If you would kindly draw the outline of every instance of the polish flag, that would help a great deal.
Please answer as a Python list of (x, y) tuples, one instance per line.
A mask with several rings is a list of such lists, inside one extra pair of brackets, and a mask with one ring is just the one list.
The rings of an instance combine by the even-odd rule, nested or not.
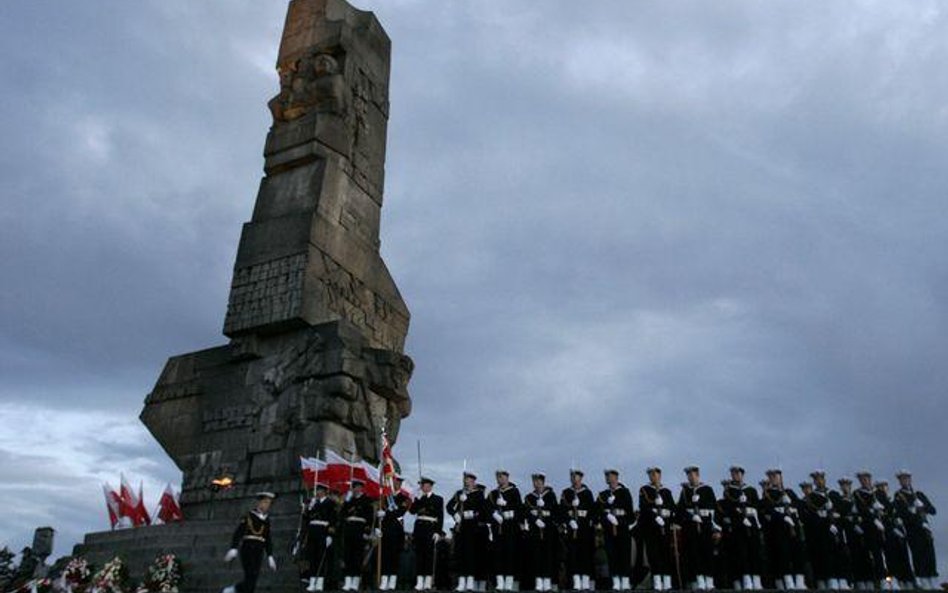
[(170, 483), (168, 484), (163, 492), (159, 501), (159, 509), (157, 513), (157, 517), (161, 522), (166, 524), (183, 520), (183, 514), (180, 507), (178, 496), (174, 491)]
[(102, 487), (106, 502), (111, 528), (114, 530), (119, 523), (121, 515), (122, 502), (119, 493), (115, 492), (109, 484), (103, 483)]
[(300, 457), (302, 479), (305, 486), (308, 490), (314, 490), (315, 486), (320, 474), (323, 474), (323, 478), (326, 478), (325, 473), (328, 467), (328, 463), (324, 461), (314, 458)]
[(128, 526), (138, 526), (137, 511), (138, 503), (136, 496), (123, 473), (120, 478), (120, 500), (119, 521)]
[(144, 525), (151, 525), (152, 521), (150, 516), (145, 506), (143, 492), (143, 485), (140, 480), (140, 484), (137, 497), (137, 504), (135, 508), (135, 513), (138, 520), (137, 526)]

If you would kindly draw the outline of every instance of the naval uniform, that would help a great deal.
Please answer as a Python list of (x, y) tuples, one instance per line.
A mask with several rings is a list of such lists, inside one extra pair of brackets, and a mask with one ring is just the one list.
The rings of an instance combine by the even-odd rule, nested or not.
[(578, 489), (568, 487), (562, 491), (560, 501), (560, 513), (566, 528), (567, 555), (566, 564), (567, 575), (572, 577), (581, 576), (591, 577), (594, 573), (595, 534), (594, 530), (593, 515), (595, 508), (595, 499), (591, 490), (584, 484)]
[(896, 492), (894, 499), (895, 512), (902, 520), (906, 531), (916, 576), (921, 579), (931, 579), (938, 576), (933, 537), (928, 517), (936, 514), (936, 510), (924, 493), (912, 488), (902, 488)]
[(696, 582), (699, 575), (709, 579), (715, 574), (714, 561), (714, 535), (721, 532), (721, 526), (714, 520), (717, 503), (713, 489), (709, 484), (700, 483), (694, 487), (690, 483), (683, 483), (677, 506), (677, 523), (682, 526), (683, 538), (683, 577), (689, 582)]
[(443, 533), (444, 503), (443, 498), (433, 492), (426, 494), (420, 492), (411, 504), (409, 512), (416, 516), (412, 540), (415, 552), (415, 566), (417, 575), (429, 577), (433, 576), (435, 554), (435, 536)]
[(597, 503), (608, 562), (610, 577), (619, 578), (631, 579), (632, 574), (631, 545), (632, 537), (630, 531), (634, 518), (634, 508), (631, 494), (624, 484), (619, 483), (615, 489), (608, 488), (600, 492), (597, 498)]
[(267, 514), (263, 514), (256, 510), (249, 511), (238, 525), (232, 537), (231, 548), (239, 550), (239, 556), (245, 579), (235, 586), (235, 590), (239, 593), (254, 593), (264, 558), (272, 555), (272, 546), (270, 522)]
[(667, 536), (671, 531), (671, 527), (675, 513), (675, 503), (672, 493), (668, 488), (661, 485), (655, 486), (650, 483), (642, 486), (639, 491), (639, 503), (638, 526), (644, 542), (650, 570), (653, 576), (667, 577), (670, 585), (670, 578), (673, 571), (673, 560), (670, 556)]
[(876, 489), (876, 497), (885, 508), (883, 512), (883, 521), (885, 528), (884, 552), (886, 557), (887, 575), (897, 579), (901, 585), (908, 585), (914, 583), (915, 578), (910, 561), (906, 530), (902, 519), (896, 512), (892, 499), (882, 489)]
[(342, 522), (343, 542), (343, 576), (356, 578), (361, 576), (363, 559), (365, 548), (365, 542), (372, 530), (374, 514), (374, 505), (372, 500), (364, 494), (357, 496), (352, 496), (344, 502), (340, 514)]
[(487, 499), (487, 509), (490, 515), (490, 526), (492, 537), (492, 567), (495, 575), (512, 578), (520, 573), (519, 558), (523, 502), (521, 494), (517, 486), (509, 482), (504, 488), (497, 487), (489, 493)]
[(728, 579), (739, 584), (748, 577), (759, 577), (762, 573), (763, 560), (761, 542), (761, 523), (759, 517), (760, 499), (756, 490), (746, 483), (730, 480), (725, 482), (722, 497), (719, 502), (723, 533), (723, 540), (727, 562)]
[(856, 575), (857, 582), (862, 581), (869, 582), (878, 587), (887, 575), (884, 553), (883, 549), (884, 545), (885, 531), (884, 515), (885, 507), (878, 499), (873, 489), (869, 488), (859, 488), (854, 493), (855, 504), (859, 517), (858, 530), (861, 534), (865, 550), (867, 566), (863, 567), (866, 571)]
[(338, 513), (337, 503), (328, 495), (320, 499), (314, 496), (308, 504), (304, 512), (304, 533), (302, 549), (304, 553), (303, 560), (307, 568), (302, 573), (304, 578), (319, 578), (325, 575), (329, 566), (327, 538), (333, 535)]
[(483, 569), (483, 557), (486, 551), (485, 523), (488, 516), (486, 498), (484, 491), (484, 487), (478, 484), (474, 489), (459, 489), (447, 504), (447, 511), (455, 518), (455, 555), (457, 562), (457, 572), (460, 577), (480, 577)]
[(770, 573), (777, 583), (780, 579), (804, 573), (804, 568), (798, 564), (799, 559), (795, 551), (799, 539), (803, 537), (802, 530), (798, 517), (798, 508), (795, 497), (789, 489), (768, 485), (763, 492), (760, 511)]
[[(405, 533), (403, 521), (404, 514), (408, 511), (411, 501), (404, 493), (399, 492), (384, 501), (381, 520), (382, 537), (381, 544), (382, 565), (381, 570), (382, 575), (397, 576), (399, 572), (401, 554), (404, 548), (405, 540)], [(395, 589), (394, 582), (389, 588)]]
[(558, 524), (559, 520), (557, 500), (554, 490), (548, 486), (544, 486), (540, 492), (532, 491), (524, 496), (524, 519), (527, 529), (530, 553), (531, 572), (535, 578), (551, 579), (554, 575), (556, 565), (558, 544)]
[(834, 512), (834, 506), (828, 489), (815, 488), (803, 498), (801, 509), (801, 520), (806, 536), (806, 543), (813, 575), (818, 585), (827, 585), (830, 580), (842, 578), (839, 566), (839, 559), (842, 551), (840, 543), (843, 537), (842, 530), (838, 524)]

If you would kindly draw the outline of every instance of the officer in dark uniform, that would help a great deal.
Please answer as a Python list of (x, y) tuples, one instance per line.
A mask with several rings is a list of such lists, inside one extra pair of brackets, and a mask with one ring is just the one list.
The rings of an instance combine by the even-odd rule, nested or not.
[(646, 469), (649, 482), (639, 489), (639, 504), (638, 527), (641, 531), (652, 577), (654, 590), (660, 591), (672, 589), (672, 580), (671, 576), (673, 560), (668, 555), (668, 537), (671, 531), (675, 509), (675, 502), (671, 491), (662, 484), (662, 470), (657, 465)]
[(896, 511), (888, 490), (888, 482), (883, 480), (875, 483), (876, 497), (884, 507), (883, 520), (885, 527), (884, 551), (886, 559), (887, 571), (887, 576), (892, 579), (890, 583), (892, 589), (904, 589), (915, 588), (915, 577), (912, 570), (907, 539), (907, 535), (903, 520)]
[(553, 578), (557, 564), (559, 509), (555, 492), (545, 483), (546, 477), (544, 473), (535, 473), (531, 475), (533, 490), (524, 496), (524, 515), (527, 528), (531, 567), (535, 580), (535, 591), (551, 591)]
[(597, 504), (612, 583), (612, 591), (628, 591), (632, 589), (631, 579), (632, 565), (631, 559), (632, 545), (631, 528), (634, 522), (634, 507), (631, 494), (625, 485), (620, 482), (618, 470), (608, 469), (604, 471), (607, 488), (597, 496)]
[(357, 478), (350, 480), (350, 489), (342, 506), (340, 517), (342, 523), (343, 545), (344, 580), (343, 591), (354, 591), (360, 589), (363, 558), (366, 542), (372, 534), (375, 506), (370, 498), (364, 494), (364, 482)]
[(443, 534), (444, 504), (443, 498), (433, 492), (434, 480), (422, 476), (419, 481), (419, 486), (421, 491), (411, 504), (409, 512), (415, 516), (415, 520), (412, 541), (415, 552), (416, 591), (432, 590), (435, 564), (435, 548)]
[(497, 487), (489, 493), (487, 501), (491, 519), (493, 569), (495, 574), (497, 591), (513, 591), (515, 578), (519, 571), (519, 557), (523, 500), (518, 487), (510, 481), (509, 471), (500, 469), (495, 472)]
[(401, 476), (393, 475), (394, 494), (386, 497), (381, 504), (383, 508), (377, 511), (377, 516), (381, 523), (381, 575), (380, 590), (396, 590), (401, 556), (405, 543), (405, 533), (403, 519), (411, 504), (411, 500), (401, 489), (403, 480)]
[(834, 512), (834, 505), (827, 487), (825, 472), (821, 470), (814, 470), (810, 475), (813, 480), (812, 488), (808, 491), (804, 491), (801, 509), (801, 519), (807, 540), (807, 548), (816, 586), (819, 590), (840, 590), (842, 586), (840, 580), (839, 559), (842, 551), (840, 545), (843, 535)]
[(927, 518), (936, 514), (936, 510), (926, 495), (913, 487), (912, 474), (906, 470), (902, 470), (895, 474), (901, 486), (894, 496), (895, 512), (902, 520), (906, 531), (918, 587), (925, 590), (936, 590), (938, 586), (935, 580), (938, 576), (936, 559), (932, 531)]
[(478, 484), (476, 475), (466, 471), (463, 475), (463, 487), (454, 494), (447, 504), (447, 511), (453, 516), (455, 523), (455, 556), (457, 560), (458, 580), (457, 591), (473, 591), (477, 589), (475, 578), (482, 570), (482, 558), (487, 552), (484, 542), (485, 523), (489, 517), (484, 489)]
[(574, 591), (593, 591), (593, 585), (595, 538), (593, 516), (595, 509), (595, 498), (591, 490), (583, 482), (584, 474), (580, 469), (572, 468), (570, 472), (570, 486), (562, 491), (560, 499), (560, 515), (564, 522), (567, 547), (567, 556), (566, 567), (567, 573), (572, 579), (572, 587)]
[(860, 576), (864, 578), (857, 582), (863, 590), (885, 589), (887, 572), (884, 554), (885, 525), (884, 520), (885, 507), (878, 499), (874, 490), (871, 471), (863, 470), (856, 474), (860, 486), (854, 493), (855, 504), (859, 517), (858, 531), (862, 537), (867, 554), (868, 566), (868, 573)]
[(794, 497), (784, 485), (782, 472), (779, 468), (767, 469), (768, 484), (764, 491), (761, 501), (760, 509), (767, 556), (770, 562), (770, 569), (776, 584), (782, 582), (783, 588), (789, 590), (806, 590), (803, 567), (797, 565), (794, 550), (796, 540), (802, 536), (802, 528), (799, 519), (799, 510)]
[(238, 584), (224, 588), (222, 593), (254, 593), (264, 557), (266, 557), (270, 569), (275, 571), (277, 567), (272, 552), (272, 545), (270, 521), (268, 515), (272, 502), (277, 496), (271, 492), (261, 492), (256, 495), (257, 499), (255, 508), (246, 514), (238, 525), (233, 535), (230, 548), (225, 557), (225, 562), (230, 562), (239, 556), (244, 575), (243, 580)]
[[(720, 538), (721, 528), (714, 518), (717, 505), (716, 498), (712, 487), (701, 482), (700, 467), (690, 466), (683, 469), (688, 481), (682, 484), (677, 506), (676, 523), (681, 526), (683, 534), (683, 550), (684, 578), (693, 590), (710, 590), (714, 588), (714, 555), (715, 539)], [(685, 588), (685, 582), (679, 586)]]
[(302, 558), (308, 569), (303, 573), (304, 579), (307, 583), (306, 592), (324, 591), (324, 576), (329, 563), (327, 558), (328, 552), (333, 540), (333, 535), (337, 519), (338, 509), (336, 502), (329, 496), (329, 486), (324, 483), (316, 483), (314, 495), (305, 506), (303, 514), (302, 539)]
[(865, 542), (862, 518), (857, 507), (851, 478), (846, 477), (838, 479), (839, 490), (831, 493), (835, 512), (839, 515), (845, 536), (845, 550), (847, 554), (843, 557), (843, 561), (847, 563), (843, 570), (849, 585), (858, 590), (862, 590), (866, 588), (867, 583), (871, 584), (872, 576), (872, 559)]
[(728, 566), (729, 577), (735, 590), (762, 590), (761, 575), (763, 562), (761, 544), (761, 525), (759, 515), (760, 498), (755, 488), (744, 482), (745, 469), (736, 465), (730, 468), (731, 479), (722, 482), (723, 490), (719, 505), (723, 531), (723, 540)]

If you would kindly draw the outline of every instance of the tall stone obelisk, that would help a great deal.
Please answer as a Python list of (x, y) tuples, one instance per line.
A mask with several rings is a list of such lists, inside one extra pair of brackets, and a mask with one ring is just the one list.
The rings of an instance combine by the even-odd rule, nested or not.
[[(384, 421), (390, 440), (397, 437), (399, 422), (411, 412), (407, 386), (414, 364), (403, 352), (410, 314), (378, 251), (383, 191), (391, 42), (373, 14), (352, 8), (345, 0), (291, 0), (277, 59), (281, 90), (268, 104), (274, 120), (264, 148), (264, 171), (251, 220), (244, 225), (237, 253), (224, 327), (229, 344), (171, 358), (146, 401), (140, 418), (183, 472), (182, 499), (185, 523), (113, 534), (89, 534), (83, 552), (96, 554), (119, 540), (135, 561), (146, 562), (151, 551), (164, 545), (194, 564), (216, 561), (225, 549), (234, 518), (251, 503), (254, 492), (264, 489), (286, 495), (274, 506), (276, 536), (289, 540), (298, 503), (300, 455), (315, 456), (328, 449), (346, 456), (376, 461), (379, 453), (379, 435)], [(214, 582), (216, 572), (196, 571), (189, 590), (211, 590), (225, 583)], [(233, 479), (233, 488), (214, 491), (212, 479)], [(283, 584), (292, 570), (283, 553)]]

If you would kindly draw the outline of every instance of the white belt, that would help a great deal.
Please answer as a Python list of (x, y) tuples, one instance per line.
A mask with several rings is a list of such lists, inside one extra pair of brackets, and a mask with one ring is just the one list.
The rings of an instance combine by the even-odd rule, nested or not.
[(530, 511), (533, 516), (549, 517), (551, 514), (551, 512), (546, 510), (537, 510), (535, 509)]
[(242, 538), (245, 540), (252, 540), (264, 542), (266, 541), (264, 537), (260, 536), (252, 535), (247, 535)]
[(625, 516), (627, 512), (623, 509), (616, 509), (612, 510), (612, 512), (615, 516)]
[(358, 522), (365, 523), (366, 519), (362, 517), (350, 516), (352, 517), (347, 517), (346, 520), (348, 522)]
[(516, 512), (512, 511), (505, 511), (501, 514), (504, 519), (510, 519), (514, 518)]
[(817, 513), (818, 516), (822, 518), (824, 518), (828, 517), (828, 511), (824, 510), (818, 510)]
[(699, 516), (704, 517), (709, 517), (713, 516), (714, 511), (710, 509), (699, 509), (698, 512)]
[(588, 515), (588, 511), (586, 510), (579, 510), (576, 512), (576, 516), (579, 517), (585, 517)]
[(428, 516), (419, 516), (418, 515), (417, 520), (435, 523), (437, 522), (437, 518)]
[(324, 526), (328, 526), (329, 522), (328, 521), (320, 520), (313, 520), (308, 523), (311, 525)]

